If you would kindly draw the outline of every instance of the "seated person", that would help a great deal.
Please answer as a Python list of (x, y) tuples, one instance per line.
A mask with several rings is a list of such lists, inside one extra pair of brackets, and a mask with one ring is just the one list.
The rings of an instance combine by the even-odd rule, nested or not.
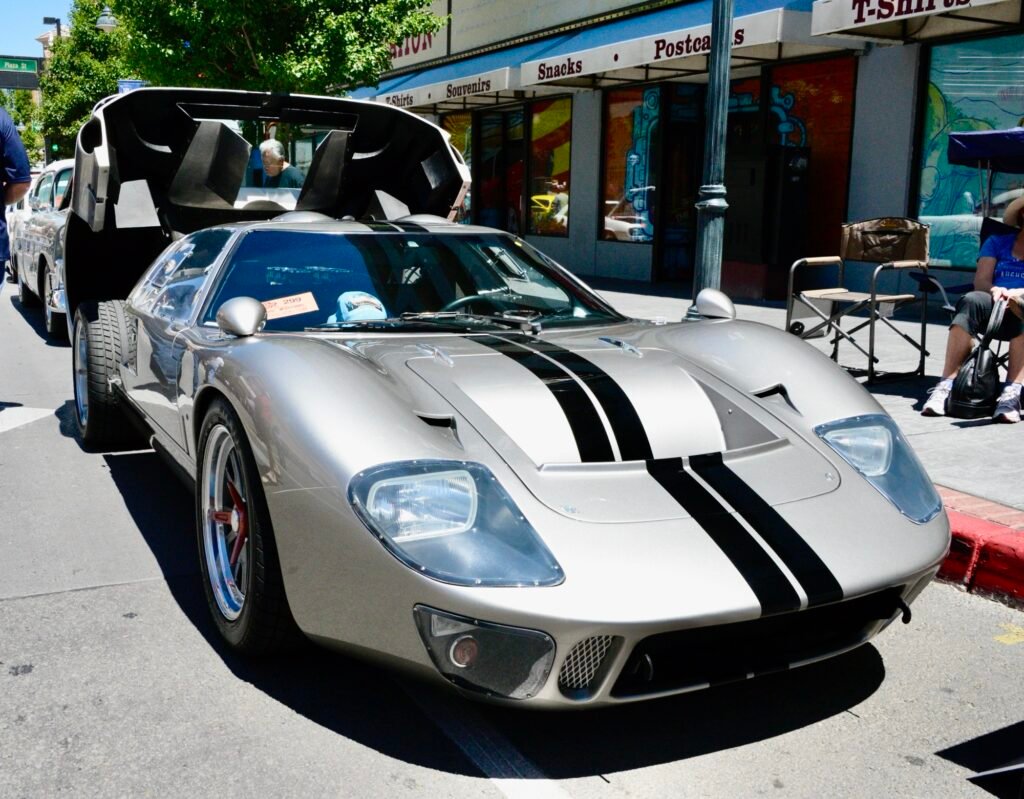
[[(1017, 234), (993, 235), (986, 240), (980, 250), (974, 282), (975, 291), (965, 294), (958, 302), (948, 338), (941, 381), (931, 391), (921, 413), (926, 416), (943, 416), (954, 379), (972, 349), (974, 338), (986, 330), (995, 300), (1024, 297), (1024, 196), (1011, 202), (1004, 215), (1004, 223), (1022, 228)], [(1009, 363), (1007, 381), (998, 400), (993, 419), (998, 422), (1015, 423), (1021, 420), (1021, 384), (1024, 379), (1024, 324), (1019, 317), (1007, 313), (995, 338), (1009, 342)]]
[(302, 188), (304, 181), (304, 176), (302, 172), (287, 162), (284, 148), (280, 141), (273, 139), (268, 139), (261, 143), (259, 148), (263, 166), (264, 175), (262, 184), (264, 188)]

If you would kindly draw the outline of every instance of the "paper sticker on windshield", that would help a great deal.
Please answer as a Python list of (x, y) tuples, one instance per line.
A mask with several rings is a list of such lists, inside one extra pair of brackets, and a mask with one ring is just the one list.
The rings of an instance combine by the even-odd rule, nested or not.
[(266, 309), (268, 320), (303, 314), (320, 310), (312, 293), (306, 292), (304, 293), (266, 301), (262, 303)]

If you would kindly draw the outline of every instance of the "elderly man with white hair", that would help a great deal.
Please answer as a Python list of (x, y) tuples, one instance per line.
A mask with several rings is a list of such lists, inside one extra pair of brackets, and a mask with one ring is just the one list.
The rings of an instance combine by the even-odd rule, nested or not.
[(263, 186), (267, 188), (301, 188), (304, 182), (304, 176), (301, 171), (287, 162), (285, 150), (281, 142), (275, 139), (267, 139), (261, 143), (259, 148), (264, 171)]

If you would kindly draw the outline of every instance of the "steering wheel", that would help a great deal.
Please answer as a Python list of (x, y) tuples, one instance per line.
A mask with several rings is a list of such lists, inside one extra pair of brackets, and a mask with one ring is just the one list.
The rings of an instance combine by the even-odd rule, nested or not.
[(486, 302), (497, 310), (504, 310), (504, 303), (499, 296), (488, 294), (472, 294), (457, 298), (444, 305), (438, 312), (442, 312), (457, 311), (478, 301)]

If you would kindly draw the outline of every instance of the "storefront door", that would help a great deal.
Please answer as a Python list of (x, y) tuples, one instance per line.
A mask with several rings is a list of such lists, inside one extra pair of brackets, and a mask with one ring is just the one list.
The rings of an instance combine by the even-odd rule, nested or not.
[(525, 234), (524, 185), (525, 160), (524, 109), (520, 107), (507, 111), (485, 113), (480, 115), (480, 138), (481, 164), (478, 176), (480, 201), (476, 212), (478, 224), (505, 230), (518, 235)]
[(657, 188), (661, 206), (656, 230), (658, 235), (655, 252), (655, 279), (659, 281), (688, 281), (692, 279), (695, 254), (697, 193), (700, 185), (703, 130), (704, 87), (690, 84), (671, 84), (666, 86), (668, 123), (661, 183)]

